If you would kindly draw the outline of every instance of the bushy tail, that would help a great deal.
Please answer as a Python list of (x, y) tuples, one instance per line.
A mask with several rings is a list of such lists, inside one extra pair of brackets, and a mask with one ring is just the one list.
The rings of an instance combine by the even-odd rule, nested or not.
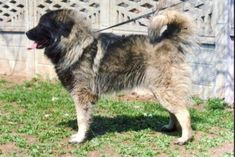
[(150, 40), (152, 44), (160, 42), (166, 39), (173, 40), (174, 40), (174, 43), (178, 43), (178, 42), (185, 45), (186, 44), (190, 44), (194, 41), (192, 41), (194, 34), (195, 31), (194, 24), (190, 17), (187, 16), (183, 13), (175, 11), (169, 10), (167, 11), (161, 12), (152, 18), (148, 29), (148, 33)]

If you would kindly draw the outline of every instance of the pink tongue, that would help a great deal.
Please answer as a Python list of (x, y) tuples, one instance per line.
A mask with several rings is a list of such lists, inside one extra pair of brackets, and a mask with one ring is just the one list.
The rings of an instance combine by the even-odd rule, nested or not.
[(37, 43), (35, 41), (29, 48), (28, 46), (28, 50), (36, 49), (37, 47)]

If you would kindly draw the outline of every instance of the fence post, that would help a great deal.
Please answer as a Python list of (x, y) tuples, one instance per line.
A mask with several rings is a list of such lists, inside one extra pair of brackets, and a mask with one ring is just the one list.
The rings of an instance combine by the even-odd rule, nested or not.
[(100, 29), (107, 27), (110, 25), (110, 6), (111, 0), (100, 0), (100, 19), (101, 17), (100, 22), (100, 27), (101, 27)]
[[(25, 31), (26, 31), (33, 27), (34, 26), (35, 16), (34, 11), (35, 7), (34, 5), (34, 1), (30, 0), (25, 0), (26, 4), (25, 9)], [(27, 55), (26, 62), (26, 69), (27, 77), (31, 78), (35, 76), (35, 50), (26, 50)], [(28, 47), (29, 45), (30, 47), (30, 43), (31, 43), (28, 39), (26, 43)], [(26, 39), (26, 36), (25, 37)]]
[[(232, 42), (232, 38), (231, 40), (230, 35), (232, 35), (233, 32), (230, 31), (235, 31), (230, 27), (233, 27), (234, 23), (234, 22), (231, 21), (234, 20), (234, 0), (227, 0), (229, 1), (227, 5), (228, 13), (228, 17), (227, 28), (229, 32), (228, 39), (228, 51), (227, 62), (228, 70), (227, 68), (226, 83), (225, 100), (227, 102), (234, 107), (234, 39)], [(234, 38), (234, 33), (233, 36)]]
[(231, 98), (233, 95), (234, 91), (233, 86), (233, 79), (229, 71), (233, 66), (232, 64), (228, 64), (228, 61), (232, 59), (231, 53), (229, 47), (230, 34), (229, 23), (229, 0), (222, 0), (224, 1), (219, 0), (215, 0), (214, 2), (213, 13), (213, 19), (212, 23), (215, 27), (215, 50), (216, 56), (220, 58), (221, 60), (216, 63), (216, 81), (215, 92), (218, 97), (223, 98), (229, 103), (234, 103), (232, 97), (232, 101)]

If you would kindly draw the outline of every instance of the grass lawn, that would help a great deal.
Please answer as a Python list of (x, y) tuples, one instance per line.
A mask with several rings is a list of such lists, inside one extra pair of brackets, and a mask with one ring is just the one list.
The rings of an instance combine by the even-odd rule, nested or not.
[(160, 127), (168, 122), (168, 114), (161, 106), (151, 102), (126, 102), (115, 99), (110, 96), (103, 97), (94, 108), (94, 116), (87, 142), (79, 145), (74, 145), (68, 144), (69, 136), (77, 130), (74, 105), (68, 94), (59, 83), (34, 80), (18, 84), (10, 82), (4, 80), (0, 80), (0, 156), (23, 156), (33, 156), (37, 157), (42, 156), (48, 157), (53, 156), (62, 156), (66, 157), (75, 156), (83, 157), (87, 156), (92, 157), (120, 157), (125, 156), (144, 157), (161, 156), (159, 157), (172, 156), (196, 156), (200, 157), (207, 156), (223, 156), (228, 157), (233, 156), (234, 132), (234, 126), (233, 111), (224, 107), (224, 102), (218, 99), (211, 99), (207, 101), (203, 101), (199, 99), (194, 99), (195, 107), (190, 109), (192, 120), (192, 125), (194, 132), (194, 139), (186, 145), (182, 146), (174, 145), (173, 141), (180, 136), (180, 133), (172, 133), (168, 134), (160, 132)]

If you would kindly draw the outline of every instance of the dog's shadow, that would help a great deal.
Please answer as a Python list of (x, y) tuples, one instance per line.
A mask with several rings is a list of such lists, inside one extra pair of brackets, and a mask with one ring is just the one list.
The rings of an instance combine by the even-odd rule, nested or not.
[[(104, 135), (105, 133), (112, 132), (118, 132), (118, 133), (130, 131), (138, 131), (146, 129), (150, 129), (158, 132), (162, 132), (161, 131), (162, 126), (168, 123), (169, 117), (165, 116), (155, 116), (157, 115), (151, 116), (147, 116), (141, 115), (137, 116), (119, 115), (118, 116), (112, 117), (94, 116), (91, 125), (90, 129), (89, 138), (92, 138), (98, 136)], [(77, 123), (76, 119), (74, 120), (70, 120), (66, 122), (62, 122), (58, 124), (64, 126), (69, 127), (77, 131)], [(177, 132), (166, 132), (166, 134), (173, 136), (177, 136), (180, 134)]]

